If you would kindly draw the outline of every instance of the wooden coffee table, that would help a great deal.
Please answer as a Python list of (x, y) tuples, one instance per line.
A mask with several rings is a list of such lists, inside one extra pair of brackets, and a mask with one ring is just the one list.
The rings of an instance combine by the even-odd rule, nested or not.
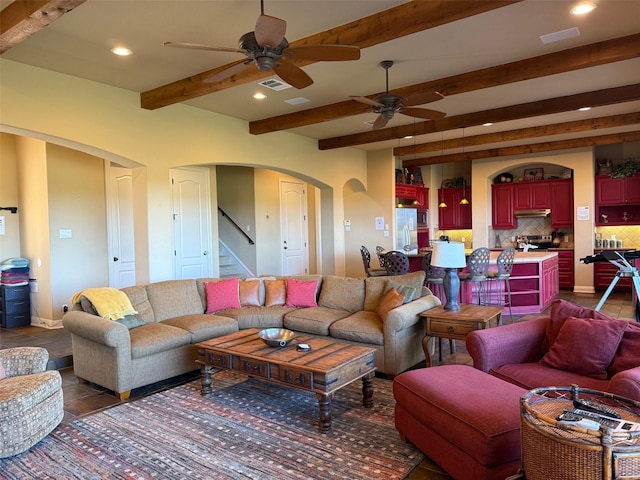
[[(324, 434), (331, 429), (331, 404), (333, 393), (357, 379), (362, 379), (363, 387), (363, 406), (369, 408), (373, 406), (374, 349), (335, 341), (298, 334), (287, 347), (268, 347), (258, 336), (259, 329), (247, 329), (228, 335), (216, 338), (197, 344), (199, 353), (197, 362), (201, 365), (202, 396), (211, 392), (211, 376), (215, 367), (243, 373), (271, 382), (285, 385), (315, 393), (318, 400), (319, 414), (319, 431)], [(306, 343), (311, 346), (311, 350), (303, 352), (296, 350), (298, 343)]]

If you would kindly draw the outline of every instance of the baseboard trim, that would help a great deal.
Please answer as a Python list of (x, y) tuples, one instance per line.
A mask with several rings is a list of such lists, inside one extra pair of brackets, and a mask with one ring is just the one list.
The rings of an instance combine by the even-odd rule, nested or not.
[(63, 328), (62, 319), (55, 320), (51, 319), (45, 319), (38, 317), (32, 316), (31, 321), (31, 325), (43, 328), (54, 329)]

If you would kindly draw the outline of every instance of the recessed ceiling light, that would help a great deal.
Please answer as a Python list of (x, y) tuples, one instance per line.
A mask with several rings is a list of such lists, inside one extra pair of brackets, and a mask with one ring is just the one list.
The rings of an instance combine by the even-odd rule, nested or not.
[(582, 107), (577, 110), (579, 111), (588, 111), (592, 108), (590, 107)]
[(493, 123), (491, 122), (487, 122), (483, 124), (484, 127), (488, 127), (493, 125)]
[(414, 137), (411, 135), (407, 135), (402, 138), (406, 139), (411, 139)]
[(570, 9), (570, 13), (574, 15), (581, 15), (586, 14), (592, 11), (597, 7), (597, 3), (592, 1), (585, 1), (579, 3), (575, 5)]
[(259, 93), (255, 93), (253, 96), (254, 99), (261, 100), (267, 98), (267, 97), (264, 93), (258, 92)]
[(125, 47), (115, 47), (111, 49), (112, 53), (119, 56), (127, 56), (132, 55), (133, 52), (129, 49)]

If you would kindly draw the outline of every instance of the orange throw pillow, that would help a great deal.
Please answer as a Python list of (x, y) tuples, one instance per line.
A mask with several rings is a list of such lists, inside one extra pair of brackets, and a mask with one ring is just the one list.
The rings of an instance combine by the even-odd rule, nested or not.
[(284, 280), (264, 280), (265, 290), (265, 306), (280, 306), (285, 305), (286, 299), (286, 285)]
[(392, 288), (383, 298), (380, 302), (377, 311), (378, 315), (382, 320), (384, 322), (391, 310), (398, 307), (402, 305), (404, 301), (404, 296), (398, 292), (397, 288)]
[(246, 280), (239, 282), (239, 298), (241, 306), (260, 306), (260, 280), (252, 280), (248, 281)]

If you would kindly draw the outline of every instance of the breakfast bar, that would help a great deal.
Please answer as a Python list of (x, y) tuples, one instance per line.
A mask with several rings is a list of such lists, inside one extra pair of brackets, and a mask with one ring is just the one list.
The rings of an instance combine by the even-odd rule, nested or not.
[[(558, 294), (559, 290), (558, 256), (557, 252), (516, 252), (513, 263), (513, 269), (509, 282), (511, 293), (511, 308), (513, 314), (523, 314), (540, 313), (549, 307)], [(462, 282), (461, 294), (461, 301), (465, 303), (473, 303), (475, 282)], [(492, 251), (490, 255), (490, 263), (489, 270), (495, 269), (497, 258), (500, 252)], [(489, 304), (502, 303), (490, 296), (495, 296), (495, 292), (489, 292)]]

